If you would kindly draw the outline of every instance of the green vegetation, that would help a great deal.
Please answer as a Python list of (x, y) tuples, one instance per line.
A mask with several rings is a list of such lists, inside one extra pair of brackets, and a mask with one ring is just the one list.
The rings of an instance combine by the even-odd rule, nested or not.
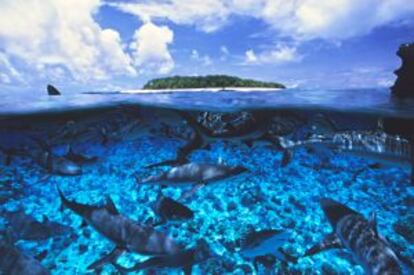
[(269, 82), (265, 82), (248, 79), (243, 79), (238, 77), (223, 75), (210, 75), (206, 76), (177, 76), (164, 78), (154, 79), (145, 84), (143, 88), (146, 89), (173, 89), (196, 88), (215, 88), (238, 87), (277, 88), (285, 88), (284, 84)]

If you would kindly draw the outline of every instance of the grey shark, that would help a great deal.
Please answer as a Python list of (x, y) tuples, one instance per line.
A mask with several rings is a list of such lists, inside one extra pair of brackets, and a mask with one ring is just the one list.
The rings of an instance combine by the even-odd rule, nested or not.
[(259, 256), (263, 256), (269, 254), (273, 255), (280, 259), (285, 260), (283, 254), (278, 251), (281, 246), (286, 243), (290, 235), (288, 232), (278, 230), (270, 229), (254, 231), (245, 235), (242, 239), (240, 249), (240, 254), (245, 258), (249, 259), (253, 259)]
[(78, 164), (71, 160), (66, 158), (66, 157), (55, 156), (51, 153), (49, 152), (45, 152), (43, 156), (43, 164), (46, 169), (49, 173), (66, 176), (73, 176), (82, 174), (82, 167)]
[(0, 274), (26, 275), (50, 275), (49, 271), (44, 267), (43, 267), (39, 261), (32, 257), (24, 253), (17, 248), (13, 245), (5, 240), (0, 240)]
[(204, 112), (200, 114), (199, 120), (189, 112), (177, 110), (178, 115), (187, 122), (188, 125), (192, 128), (193, 132), (192, 138), (182, 147), (178, 149), (177, 156), (175, 160), (169, 160), (147, 166), (147, 168), (170, 165), (171, 166), (180, 165), (188, 162), (188, 157), (194, 150), (206, 148), (212, 143), (218, 140), (233, 141), (239, 141), (251, 146), (254, 140), (264, 139), (269, 141), (268, 131), (272, 117), (270, 113), (265, 111), (252, 111), (250, 112), (244, 111), (233, 114), (226, 113)]
[(262, 230), (254, 230), (248, 233), (243, 236), (240, 242), (240, 248), (239, 252), (242, 257), (248, 260), (252, 260), (255, 268), (258, 273), (259, 264), (263, 264), (264, 266), (269, 265), (269, 269), (275, 263), (277, 259), (283, 263), (296, 262), (296, 258), (288, 254), (282, 250), (282, 246), (287, 242), (290, 236), (288, 232), (280, 230), (272, 229), (266, 229)]
[(309, 256), (325, 250), (337, 248), (346, 250), (351, 252), (356, 262), (362, 266), (367, 274), (375, 275), (386, 274), (392, 275), (403, 274), (401, 263), (396, 254), (385, 239), (378, 233), (376, 225), (376, 219), (374, 214), (368, 221), (359, 213), (342, 204), (331, 199), (323, 198), (320, 203), (325, 214), (334, 231), (329, 235), (319, 244), (309, 249), (304, 256)]
[(167, 197), (161, 194), (160, 193), (152, 208), (154, 212), (158, 217), (158, 221), (153, 225), (159, 225), (164, 223), (168, 221), (183, 221), (191, 219), (194, 217), (194, 213), (191, 209), (177, 201)]
[(45, 141), (40, 138), (36, 137), (31, 137), (32, 140), (39, 146), (42, 151), (39, 162), (42, 167), (47, 170), (48, 173), (66, 176), (73, 176), (82, 174), (82, 166), (69, 159), (64, 156), (56, 156), (52, 153), (51, 146)]
[(143, 184), (170, 185), (180, 186), (188, 184), (192, 185), (197, 184), (206, 184), (210, 182), (221, 180), (229, 177), (238, 175), (249, 170), (242, 166), (235, 166), (233, 167), (221, 164), (193, 163), (186, 164), (171, 168), (167, 171), (155, 176), (151, 176), (139, 182)]
[(50, 221), (46, 216), (43, 217), (43, 221), (40, 222), (31, 216), (26, 214), (22, 209), (17, 211), (2, 211), (1, 216), (6, 220), (7, 228), (7, 233), (15, 240), (34, 240), (36, 241), (45, 240), (56, 237), (71, 236), (75, 236), (75, 234), (71, 227), (66, 226), (55, 222)]
[(177, 186), (177, 187), (190, 185), (193, 188), (179, 199), (184, 199), (190, 196), (199, 189), (209, 183), (232, 177), (248, 171), (244, 166), (233, 166), (233, 167), (222, 164), (192, 163), (188, 163), (183, 165), (177, 166), (172, 168), (167, 171), (157, 175), (146, 178), (141, 181), (137, 179), (138, 184), (146, 184), (166, 186)]
[(283, 159), (287, 162), (291, 159), (291, 155), (294, 149), (300, 147), (306, 147), (325, 146), (338, 152), (370, 159), (385, 165), (398, 165), (404, 167), (412, 168), (412, 183), (414, 183), (414, 149), (410, 141), (399, 136), (390, 135), (380, 131), (346, 131), (323, 135), (314, 135), (305, 140), (294, 141), (281, 137), (279, 139), (279, 144), (285, 151)]
[(62, 192), (58, 189), (62, 204), (80, 216), (87, 224), (91, 226), (102, 235), (114, 243), (116, 247), (111, 253), (98, 260), (89, 266), (89, 269), (95, 269), (110, 261), (116, 260), (124, 251), (134, 252), (139, 254), (148, 255), (169, 255), (181, 250), (182, 246), (177, 243), (165, 233), (155, 230), (153, 226), (144, 225), (130, 219), (120, 214), (116, 208), (112, 200), (108, 199), (106, 205), (102, 206), (93, 206), (76, 203), (65, 198)]

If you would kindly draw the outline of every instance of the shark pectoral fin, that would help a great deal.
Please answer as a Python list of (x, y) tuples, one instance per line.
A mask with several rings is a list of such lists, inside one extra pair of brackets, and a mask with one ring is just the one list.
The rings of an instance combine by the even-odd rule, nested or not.
[(110, 197), (108, 196), (106, 200), (107, 201), (105, 205), (105, 207), (108, 211), (110, 213), (114, 215), (119, 215), (119, 212), (116, 207), (114, 203)]
[(110, 253), (104, 256), (91, 264), (86, 268), (89, 270), (93, 270), (98, 268), (109, 262), (114, 263), (124, 251), (124, 249), (117, 247), (115, 247)]
[(305, 252), (304, 257), (313, 255), (321, 252), (324, 251), (332, 249), (341, 248), (343, 247), (341, 242), (339, 238), (333, 233), (327, 235), (323, 241), (315, 245), (309, 249)]
[(288, 149), (283, 151), (283, 154), (281, 162), (281, 167), (286, 167), (291, 161), (293, 157), (293, 151)]
[(192, 265), (188, 265), (184, 267), (183, 270), (184, 274), (187, 275), (191, 275), (192, 273)]

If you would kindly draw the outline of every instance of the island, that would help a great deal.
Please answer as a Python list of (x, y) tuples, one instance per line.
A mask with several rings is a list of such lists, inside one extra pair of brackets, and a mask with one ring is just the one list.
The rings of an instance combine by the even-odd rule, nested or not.
[(151, 90), (170, 89), (189, 89), (212, 88), (220, 88), (224, 90), (227, 88), (269, 88), (282, 89), (286, 87), (282, 84), (274, 82), (266, 82), (249, 79), (243, 79), (238, 77), (225, 75), (208, 75), (206, 76), (177, 76), (162, 78), (155, 79), (151, 80), (144, 85), (143, 89)]

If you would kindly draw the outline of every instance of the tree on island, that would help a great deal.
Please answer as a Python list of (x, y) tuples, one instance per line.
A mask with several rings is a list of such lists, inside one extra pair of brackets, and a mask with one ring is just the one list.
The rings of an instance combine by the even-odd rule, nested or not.
[(283, 84), (272, 82), (268, 82), (258, 81), (250, 79), (243, 79), (238, 77), (223, 75), (209, 75), (207, 76), (177, 76), (162, 78), (155, 79), (151, 80), (144, 85), (143, 89), (175, 89), (208, 88), (221, 88), (234, 87), (277, 88), (286, 88)]

